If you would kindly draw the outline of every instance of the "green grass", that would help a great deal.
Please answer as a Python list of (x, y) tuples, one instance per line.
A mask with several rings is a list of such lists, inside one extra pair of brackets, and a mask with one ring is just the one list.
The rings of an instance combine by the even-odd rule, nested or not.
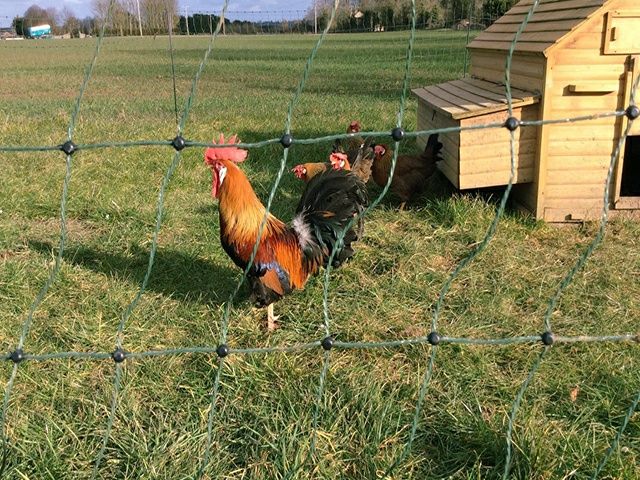
[[(121, 314), (137, 292), (146, 270), (160, 182), (174, 154), (167, 146), (81, 151), (74, 156), (68, 208), (69, 236), (61, 272), (36, 314), (24, 348), (27, 352), (112, 351)], [(354, 259), (332, 274), (330, 294), (331, 331), (342, 341), (392, 340), (427, 335), (438, 292), (454, 268), (483, 237), (496, 211), (496, 199), (483, 194), (456, 195), (439, 176), (425, 196), (401, 213), (392, 197), (372, 212)], [(513, 479), (589, 478), (602, 458), (640, 386), (637, 344), (567, 344), (553, 347), (527, 391), (515, 422)], [(224, 304), (241, 276), (219, 245), (217, 207), (210, 196), (210, 174), (202, 162), (202, 149), (187, 149), (169, 187), (156, 264), (146, 293), (125, 326), (124, 346), (128, 351), (217, 345)], [(507, 421), (513, 400), (539, 352), (540, 346), (489, 347), (446, 345), (439, 349), (412, 451), (393, 476), (398, 479), (496, 479), (504, 469)], [(320, 349), (301, 353), (229, 357), (224, 368), (214, 424), (212, 454), (205, 478), (283, 479), (307, 455), (322, 355)], [(333, 351), (319, 414), (318, 455), (293, 477), (367, 479), (381, 475), (405, 446), (429, 352), (427, 345), (395, 349)], [(508, 209), (489, 248), (461, 273), (446, 298), (438, 329), (444, 335), (485, 338), (531, 335), (541, 332), (548, 299), (596, 233), (597, 225), (568, 229), (549, 227)], [(218, 360), (212, 355), (181, 355), (126, 361), (113, 432), (97, 477), (179, 479), (194, 476), (204, 452), (211, 390)], [(21, 364), (8, 409), (7, 432), (11, 442), (6, 476), (12, 479), (89, 478), (104, 435), (113, 389), (114, 366), (112, 361), (56, 360)], [(184, 135), (205, 142), (220, 132), (237, 134), (248, 143), (282, 135), (288, 106), (316, 37), (309, 36), (219, 37), (204, 72)], [(0, 203), (0, 353), (14, 350), (30, 305), (46, 279), (58, 249), (60, 195), (65, 166), (61, 152), (2, 154)], [(395, 124), (403, 78), (407, 32), (329, 36), (320, 51), (292, 121), (293, 135), (304, 138), (343, 132), (349, 120), (359, 118), (366, 130), (390, 130)], [(74, 138), (77, 143), (172, 138), (176, 133), (167, 38), (107, 39), (86, 92)], [(66, 41), (1, 43), (0, 145), (49, 145), (62, 143), (94, 41)], [(604, 242), (564, 294), (551, 321), (557, 335), (592, 335), (637, 332), (640, 308), (640, 224), (617, 219), (609, 225)], [(322, 275), (276, 305), (283, 327), (271, 335), (263, 331), (264, 312), (252, 310), (244, 286), (231, 313), (228, 342), (233, 347), (288, 345), (323, 338)], [(420, 32), (416, 41), (411, 85), (416, 88), (462, 75), (464, 34)], [(635, 413), (601, 478), (630, 479), (640, 478), (640, 417)], [(279, 145), (252, 150), (244, 166), (260, 198), (266, 199), (283, 152)], [(175, 40), (179, 109), (183, 104), (208, 40), (179, 38)], [(303, 187), (287, 174), (274, 201), (274, 213), (288, 220)], [(330, 143), (292, 147), (288, 165), (325, 158)], [(416, 99), (409, 99), (405, 128), (416, 129)], [(0, 387), (7, 383), (13, 364), (0, 361)]]

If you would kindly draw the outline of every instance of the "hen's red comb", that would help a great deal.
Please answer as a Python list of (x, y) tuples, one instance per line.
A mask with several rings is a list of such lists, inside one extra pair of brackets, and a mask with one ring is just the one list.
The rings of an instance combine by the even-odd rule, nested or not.
[(374, 150), (374, 154), (382, 156), (383, 155), (386, 153), (386, 148), (382, 145), (375, 145)]
[(304, 165), (300, 164), (295, 166), (292, 170), (292, 171), (297, 178), (301, 179), (307, 174), (306, 169)]
[[(227, 160), (239, 163), (245, 160), (248, 154), (247, 150), (242, 149), (235, 147), (211, 147), (206, 149), (205, 154), (205, 163), (211, 166), (217, 161), (223, 160)], [(214, 138), (213, 143), (219, 145), (228, 145), (240, 143), (236, 135), (231, 136), (228, 140), (225, 140), (224, 135), (221, 133), (217, 143)]]
[(338, 152), (339, 153), (332, 153), (330, 156), (330, 161), (332, 168), (336, 170), (340, 170), (344, 168), (348, 162), (348, 157), (346, 154)]

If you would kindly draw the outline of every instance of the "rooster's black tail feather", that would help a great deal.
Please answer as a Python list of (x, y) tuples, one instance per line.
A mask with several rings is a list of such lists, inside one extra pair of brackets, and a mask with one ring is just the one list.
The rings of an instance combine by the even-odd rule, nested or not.
[[(318, 245), (322, 248), (324, 264), (327, 263), (332, 251), (336, 249), (333, 260), (332, 266), (338, 266), (354, 254), (352, 243), (357, 240), (362, 231), (364, 221), (362, 214), (368, 204), (367, 192), (364, 183), (352, 173), (342, 170), (329, 170), (314, 177), (306, 186), (295, 213), (302, 215), (304, 223), (308, 225)], [(338, 246), (339, 234), (345, 230), (351, 221), (352, 223), (344, 234), (342, 241)]]

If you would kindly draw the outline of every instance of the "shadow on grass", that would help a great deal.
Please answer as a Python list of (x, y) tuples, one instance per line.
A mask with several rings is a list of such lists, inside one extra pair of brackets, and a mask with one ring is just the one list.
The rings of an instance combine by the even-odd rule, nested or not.
[[(482, 421), (478, 420), (466, 425), (452, 424), (450, 419), (448, 424), (444, 424), (437, 432), (419, 438), (414, 447), (415, 450), (425, 452), (431, 460), (428, 470), (428, 478), (452, 478), (461, 472), (476, 471), (484, 478), (492, 478), (499, 479), (504, 471), (506, 458), (506, 446), (505, 433), (496, 430)], [(524, 479), (531, 478), (532, 469), (531, 460), (531, 445), (525, 444), (518, 448), (514, 446), (513, 458), (510, 470), (510, 478)]]
[[(209, 304), (220, 305), (227, 301), (237, 283), (239, 270), (219, 265), (184, 252), (159, 247), (156, 255), (147, 290), (169, 296)], [(141, 285), (147, 270), (149, 251), (138, 246), (134, 246), (126, 253), (116, 253), (86, 246), (68, 246), (63, 259), (70, 264), (77, 265), (95, 272), (127, 281), (135, 285)], [(28, 242), (31, 249), (48, 256), (54, 247), (49, 242), (32, 241)], [(248, 295), (248, 290), (244, 286), (239, 293), (239, 299), (244, 300)]]

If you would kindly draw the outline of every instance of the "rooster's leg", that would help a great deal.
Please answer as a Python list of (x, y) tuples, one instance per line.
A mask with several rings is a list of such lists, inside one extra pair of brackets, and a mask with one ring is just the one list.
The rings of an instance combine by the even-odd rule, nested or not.
[(274, 315), (274, 304), (272, 303), (268, 305), (267, 310), (267, 330), (270, 331), (274, 331), (278, 326), (277, 319), (278, 321), (279, 316)]
[(403, 201), (400, 205), (399, 207), (399, 211), (403, 211), (405, 207), (406, 204), (407, 203)]

